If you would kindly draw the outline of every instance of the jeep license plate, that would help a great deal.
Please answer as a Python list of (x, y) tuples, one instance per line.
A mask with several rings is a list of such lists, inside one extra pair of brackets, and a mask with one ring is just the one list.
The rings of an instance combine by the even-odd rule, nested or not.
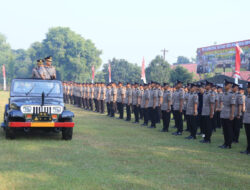
[(50, 117), (46, 112), (40, 112), (38, 115), (33, 117), (33, 120), (36, 121), (52, 121), (51, 115)]

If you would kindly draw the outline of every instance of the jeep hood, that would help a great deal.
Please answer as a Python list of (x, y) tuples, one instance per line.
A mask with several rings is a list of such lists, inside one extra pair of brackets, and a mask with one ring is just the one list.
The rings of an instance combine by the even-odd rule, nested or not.
[[(41, 105), (42, 103), (42, 98), (40, 97), (11, 97), (10, 100), (10, 105), (13, 104), (19, 108), (23, 105)], [(45, 97), (44, 100), (44, 105), (60, 105), (64, 107), (63, 99), (61, 98)]]

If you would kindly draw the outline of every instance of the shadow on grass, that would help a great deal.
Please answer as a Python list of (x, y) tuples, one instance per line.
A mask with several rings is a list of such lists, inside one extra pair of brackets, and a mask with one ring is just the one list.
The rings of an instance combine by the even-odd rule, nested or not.
[[(46, 131), (38, 129), (31, 129), (31, 131), (27, 133), (21, 130), (15, 131), (16, 135), (15, 139), (22, 139), (35, 140), (39, 139), (40, 140), (60, 140), (62, 139), (62, 135), (61, 132), (57, 133), (56, 133), (52, 131)], [(3, 129), (0, 133), (3, 139), (4, 137), (5, 139), (5, 132)]]

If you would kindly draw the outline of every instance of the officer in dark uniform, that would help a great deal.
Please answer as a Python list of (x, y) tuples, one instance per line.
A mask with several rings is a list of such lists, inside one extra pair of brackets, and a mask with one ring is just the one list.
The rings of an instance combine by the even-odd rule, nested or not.
[(45, 76), (47, 80), (52, 80), (56, 79), (56, 70), (54, 66), (52, 66), (52, 56), (47, 56), (49, 57), (44, 58), (46, 63), (45, 67), (44, 65), (45, 71)]
[(247, 146), (246, 150), (241, 152), (242, 154), (246, 154), (250, 155), (250, 82), (248, 82), (247, 91), (247, 95), (245, 101), (245, 112), (243, 118), (243, 122), (245, 127), (245, 131), (247, 139)]
[(200, 127), (200, 133), (197, 135), (203, 135), (204, 133), (204, 128), (202, 124), (202, 114), (203, 98), (204, 90), (203, 83), (199, 83), (197, 87), (198, 87), (198, 101), (199, 99), (198, 108), (197, 124), (197, 128)]
[(163, 127), (161, 131), (162, 132), (168, 132), (170, 120), (171, 107), (172, 101), (172, 92), (170, 91), (170, 87), (168, 83), (164, 83), (163, 86), (164, 90), (163, 95), (161, 106), (162, 116), (163, 123)]
[(221, 86), (217, 86), (218, 101), (218, 104), (216, 112), (217, 127), (217, 128), (221, 128), (221, 122), (220, 115), (221, 111), (220, 106), (222, 99), (223, 94), (222, 87)]
[(116, 106), (117, 94), (117, 90), (116, 83), (112, 82), (111, 85), (112, 86), (111, 91), (110, 105), (111, 113), (110, 117), (115, 117)]
[(224, 144), (218, 147), (225, 149), (228, 148), (231, 148), (231, 146), (233, 139), (233, 124), (235, 108), (236, 94), (231, 91), (232, 85), (233, 83), (226, 80), (225, 81), (225, 91), (223, 94), (222, 101), (220, 106), (222, 107), (221, 116), (221, 121), (223, 129), (224, 139)]
[(212, 124), (214, 113), (215, 96), (211, 89), (213, 85), (213, 84), (207, 81), (206, 80), (205, 86), (205, 90), (206, 90), (203, 95), (203, 99), (202, 114), (202, 124), (200, 124), (204, 126), (204, 131), (205, 135), (204, 139), (199, 142), (204, 143), (211, 143), (212, 129)]
[(45, 69), (43, 63), (44, 61), (42, 59), (38, 59), (40, 60), (37, 60), (37, 67), (33, 68), (32, 73), (32, 78), (36, 78), (40, 79), (38, 78), (42, 79), (46, 79), (45, 73)]
[(195, 84), (190, 84), (190, 90), (188, 94), (186, 109), (187, 123), (189, 127), (190, 134), (191, 135), (185, 138), (187, 139), (196, 139), (197, 125), (198, 106), (198, 96), (196, 86)]
[(233, 84), (232, 91), (235, 95), (235, 108), (233, 124), (233, 141), (234, 143), (238, 143), (239, 141), (240, 130), (241, 122), (242, 111), (243, 103), (243, 96), (239, 91), (239, 85), (237, 84)]
[(184, 91), (182, 87), (183, 83), (181, 81), (177, 80), (176, 85), (176, 89), (174, 93), (173, 94), (173, 107), (174, 113), (175, 125), (177, 129), (177, 131), (171, 134), (176, 135), (182, 135), (183, 127), (183, 120), (182, 115), (184, 99)]
[(126, 112), (127, 116), (126, 121), (130, 121), (131, 119), (131, 113), (132, 97), (132, 93), (131, 84), (129, 83), (127, 83), (126, 88), (125, 102), (126, 108)]

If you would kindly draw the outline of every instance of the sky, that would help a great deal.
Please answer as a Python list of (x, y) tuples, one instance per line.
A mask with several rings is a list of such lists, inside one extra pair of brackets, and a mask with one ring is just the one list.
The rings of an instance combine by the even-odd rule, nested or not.
[(195, 58), (197, 48), (217, 44), (250, 39), (250, 25), (249, 23), (250, 13), (249, 9), (250, 5), (250, 0), (140, 0), (41, 0), (0, 0), (0, 33), (4, 34), (7, 38), (7, 42), (11, 45), (12, 49), (29, 48), (32, 43), (37, 41), (41, 42), (44, 38), (49, 28), (59, 26), (68, 27), (86, 39), (89, 39), (103, 52), (101, 56), (103, 63), (107, 63), (111, 58), (125, 59), (132, 63), (140, 65), (144, 56), (147, 65), (156, 55), (162, 55), (161, 50), (165, 48), (168, 52), (166, 54), (166, 60), (170, 63), (174, 63), (179, 55)]

